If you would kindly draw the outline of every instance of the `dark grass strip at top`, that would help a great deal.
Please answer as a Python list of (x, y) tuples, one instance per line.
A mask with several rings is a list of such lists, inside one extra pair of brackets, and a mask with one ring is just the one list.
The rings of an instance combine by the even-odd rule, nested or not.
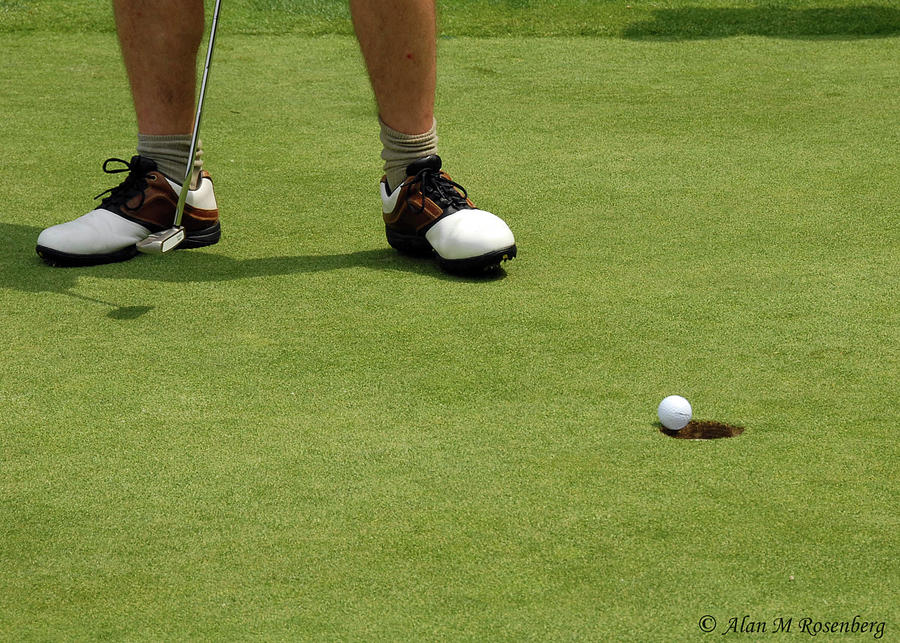
[[(440, 32), (443, 37), (556, 37), (579, 36), (677, 40), (752, 35), (793, 38), (827, 37), (836, 38), (882, 37), (900, 34), (900, 9), (895, 2), (804, 0), (776, 3), (662, 1), (649, 6), (645, 3), (612, 2), (603, 0), (438, 0)], [(222, 32), (248, 34), (351, 35), (353, 31), (347, 0), (233, 0), (223, 9)], [(0, 33), (45, 31), (70, 33), (113, 32), (114, 26), (110, 4), (93, 0), (73, 0), (63, 3), (53, 0), (0, 0)], [(207, 14), (214, 0), (206, 0)]]
[(748, 35), (787, 38), (835, 37), (841, 38), (888, 36), (900, 34), (900, 7), (869, 6), (854, 6), (801, 8), (785, 7), (714, 7), (692, 7), (653, 10), (651, 19), (633, 22), (624, 29), (623, 36), (630, 39), (647, 39), (678, 40), (716, 38)]

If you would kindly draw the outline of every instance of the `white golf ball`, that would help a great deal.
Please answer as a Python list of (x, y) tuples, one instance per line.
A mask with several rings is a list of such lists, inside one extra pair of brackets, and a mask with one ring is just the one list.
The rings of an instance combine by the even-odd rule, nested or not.
[(692, 415), (692, 408), (688, 400), (683, 397), (676, 395), (672, 395), (665, 398), (660, 402), (657, 412), (660, 422), (667, 428), (674, 431), (680, 430), (686, 426), (691, 419)]

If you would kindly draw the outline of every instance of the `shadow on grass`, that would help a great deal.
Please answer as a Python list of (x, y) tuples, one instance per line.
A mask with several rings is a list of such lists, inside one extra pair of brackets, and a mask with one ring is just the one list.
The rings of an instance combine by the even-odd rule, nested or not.
[(501, 270), (483, 277), (457, 277), (443, 272), (431, 260), (404, 256), (389, 248), (325, 255), (308, 255), (269, 257), (240, 260), (209, 251), (177, 251), (165, 257), (138, 256), (126, 262), (81, 268), (54, 268), (44, 265), (33, 250), (40, 228), (0, 222), (0, 287), (23, 292), (53, 292), (112, 308), (106, 316), (116, 319), (134, 319), (151, 310), (151, 306), (126, 306), (73, 292), (79, 277), (86, 276), (114, 279), (142, 280), (166, 283), (191, 283), (224, 281), (304, 273), (325, 272), (358, 267), (389, 272), (415, 273), (447, 281), (494, 281), (505, 277), (505, 271)]
[(697, 7), (654, 10), (652, 19), (629, 24), (622, 32), (622, 37), (635, 40), (683, 40), (724, 38), (733, 36), (750, 35), (804, 39), (820, 38), (847, 39), (894, 36), (900, 33), (900, 8), (877, 5), (866, 6), (798, 9), (786, 7), (717, 8)]

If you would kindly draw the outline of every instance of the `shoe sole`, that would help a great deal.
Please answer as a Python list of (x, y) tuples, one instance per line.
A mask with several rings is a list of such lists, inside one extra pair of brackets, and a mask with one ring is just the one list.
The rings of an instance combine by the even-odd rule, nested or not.
[(220, 240), (221, 234), (221, 227), (218, 221), (213, 225), (204, 229), (191, 232), (190, 234), (186, 235), (185, 239), (176, 249), (180, 248), (185, 249), (191, 249), (204, 247), (215, 244)]
[(386, 227), (386, 234), (389, 245), (399, 252), (408, 255), (420, 257), (433, 256), (442, 269), (451, 273), (467, 275), (477, 274), (497, 270), (502, 262), (513, 259), (517, 254), (517, 248), (515, 244), (506, 248), (475, 257), (451, 260), (441, 257), (425, 238), (417, 235), (409, 235), (395, 232)]
[(517, 248), (515, 244), (507, 248), (476, 257), (456, 260), (444, 260), (435, 250), (434, 254), (441, 268), (447, 272), (462, 275), (475, 275), (492, 272), (498, 270), (502, 262), (515, 258), (517, 254)]
[[(137, 247), (133, 245), (109, 254), (82, 255), (62, 252), (54, 249), (38, 245), (36, 251), (39, 257), (47, 264), (54, 267), (82, 267), (126, 261), (132, 258), (138, 254)], [(176, 249), (190, 249), (199, 248), (215, 244), (221, 239), (221, 226), (217, 221), (213, 226), (190, 233)]]

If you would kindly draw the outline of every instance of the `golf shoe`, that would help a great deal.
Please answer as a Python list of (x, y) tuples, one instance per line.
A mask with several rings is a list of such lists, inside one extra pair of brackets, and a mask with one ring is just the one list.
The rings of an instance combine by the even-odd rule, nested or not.
[[(151, 234), (172, 227), (181, 186), (159, 172), (153, 160), (135, 155), (130, 162), (115, 158), (107, 159), (103, 166), (104, 172), (111, 174), (129, 172), (121, 184), (97, 196), (103, 198), (99, 207), (80, 217), (68, 222), (52, 226), (42, 231), (38, 237), (36, 251), (46, 263), (56, 266), (86, 266), (128, 260), (137, 254), (135, 244)], [(194, 248), (211, 245), (218, 242), (221, 233), (217, 205), (209, 172), (202, 171), (196, 188), (189, 190), (182, 220), (186, 237), (180, 248)], [(124, 166), (110, 170), (110, 163), (118, 163)]]
[(442, 268), (450, 272), (475, 273), (496, 269), (502, 261), (515, 257), (517, 252), (514, 236), (505, 222), (494, 214), (475, 207), (464, 188), (452, 180), (449, 175), (441, 170), (442, 162), (439, 156), (432, 155), (410, 164), (407, 169), (407, 178), (392, 191), (384, 177), (381, 182), (381, 196), (388, 243), (399, 251), (410, 254), (432, 254)]

